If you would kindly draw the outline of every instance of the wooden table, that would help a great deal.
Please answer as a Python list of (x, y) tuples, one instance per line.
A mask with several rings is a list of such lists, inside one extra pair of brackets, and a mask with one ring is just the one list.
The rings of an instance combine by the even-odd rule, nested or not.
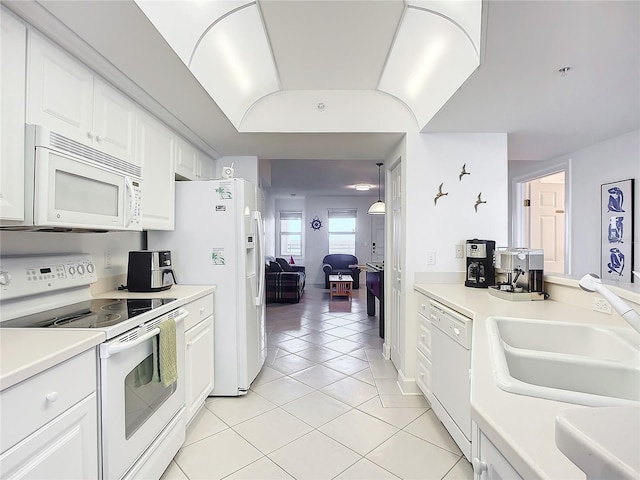
[(352, 289), (353, 279), (351, 275), (329, 275), (330, 297), (332, 301), (334, 296), (347, 296), (351, 301), (352, 295)]

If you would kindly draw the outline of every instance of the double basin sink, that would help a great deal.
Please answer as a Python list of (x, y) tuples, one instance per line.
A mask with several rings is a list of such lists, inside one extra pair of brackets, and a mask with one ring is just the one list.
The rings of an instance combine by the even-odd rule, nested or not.
[(632, 329), (565, 322), (501, 317), (489, 317), (486, 322), (497, 385), (503, 390), (513, 393), (590, 406), (638, 406), (640, 401), (640, 335)]

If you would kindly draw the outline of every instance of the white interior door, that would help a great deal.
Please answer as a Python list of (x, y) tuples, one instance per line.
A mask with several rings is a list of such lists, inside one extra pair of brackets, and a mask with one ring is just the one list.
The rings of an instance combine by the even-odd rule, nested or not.
[(384, 215), (371, 215), (371, 262), (380, 262), (384, 261), (384, 251), (385, 229), (385, 220)]
[(544, 272), (565, 273), (565, 224), (564, 171), (559, 173), (537, 179), (528, 183), (527, 187), (530, 193), (529, 232), (529, 248), (544, 249)]
[(390, 171), (391, 196), (390, 207), (392, 232), (391, 237), (391, 268), (387, 277), (390, 295), (389, 293), (390, 306), (387, 324), (388, 328), (385, 329), (385, 334), (390, 342), (390, 350), (391, 360), (397, 368), (401, 365), (400, 327), (401, 315), (401, 287), (402, 259), (401, 255), (403, 242), (401, 214), (401, 200), (402, 196), (401, 183), (401, 164), (399, 163)]

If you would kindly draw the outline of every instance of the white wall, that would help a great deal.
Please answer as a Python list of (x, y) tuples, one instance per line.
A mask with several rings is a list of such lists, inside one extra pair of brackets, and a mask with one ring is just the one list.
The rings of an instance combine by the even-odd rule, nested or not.
[(632, 132), (544, 162), (533, 162), (517, 161), (509, 162), (509, 173), (510, 183), (516, 178), (544, 169), (548, 169), (570, 161), (570, 174), (566, 177), (570, 193), (567, 206), (570, 211), (570, 275), (578, 277), (590, 272), (600, 273), (600, 206), (601, 184), (633, 178), (635, 179), (634, 226), (634, 270), (640, 270), (640, 251), (638, 247), (640, 240), (640, 129)]
[[(402, 283), (402, 306), (400, 329), (400, 349), (403, 353), (401, 365), (395, 365), (399, 370), (399, 375), (410, 382), (415, 374), (416, 325), (413, 313), (413, 287), (417, 272), (460, 272), (465, 270), (465, 260), (455, 258), (455, 245), (474, 238), (495, 240), (497, 245), (506, 245), (508, 232), (507, 134), (420, 134), (408, 133), (406, 137), (406, 152), (402, 161), (403, 191), (404, 253)], [(436, 251), (436, 265), (426, 265), (426, 254), (427, 250)], [(442, 190), (447, 193), (434, 206), (434, 199), (440, 183), (444, 184)], [(479, 192), (487, 203), (479, 206), (477, 213), (473, 208)], [(464, 163), (469, 174), (459, 180), (459, 174)], [(387, 162), (387, 169), (396, 158), (391, 156)]]
[[(307, 282), (313, 284), (324, 284), (324, 273), (321, 269), (324, 256), (328, 254), (328, 209), (339, 208), (357, 209), (357, 215), (356, 250), (355, 254), (359, 263), (363, 264), (371, 260), (371, 216), (367, 214), (369, 207), (377, 200), (377, 196), (365, 195), (361, 196), (307, 197), (305, 203), (304, 229), (306, 238), (305, 247), (305, 258), (304, 263), (306, 267)], [(322, 223), (322, 228), (318, 230), (311, 229), (310, 222), (317, 216)], [(361, 273), (360, 283), (364, 283), (364, 273)]]
[[(129, 251), (142, 249), (143, 243), (143, 234), (139, 232), (76, 233), (23, 232), (15, 231), (1, 231), (0, 236), (0, 256), (69, 253), (88, 253), (92, 255), (96, 267), (96, 271), (99, 279), (113, 276), (126, 275), (127, 271)], [(111, 268), (105, 268), (105, 252), (110, 252)]]

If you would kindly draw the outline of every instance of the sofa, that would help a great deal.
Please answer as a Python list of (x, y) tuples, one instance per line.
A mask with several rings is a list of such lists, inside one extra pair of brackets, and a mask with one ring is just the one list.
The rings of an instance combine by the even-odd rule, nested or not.
[(298, 303), (303, 294), (306, 278), (305, 267), (301, 266), (291, 265), (283, 258), (265, 257), (265, 294), (267, 303)]
[(360, 269), (357, 267), (348, 267), (351, 265), (358, 265), (358, 259), (354, 255), (346, 254), (328, 254), (323, 259), (323, 264), (322, 268), (325, 274), (325, 289), (329, 289), (329, 276), (341, 274), (346, 275), (351, 275), (353, 279), (352, 289), (359, 289), (359, 279)]

